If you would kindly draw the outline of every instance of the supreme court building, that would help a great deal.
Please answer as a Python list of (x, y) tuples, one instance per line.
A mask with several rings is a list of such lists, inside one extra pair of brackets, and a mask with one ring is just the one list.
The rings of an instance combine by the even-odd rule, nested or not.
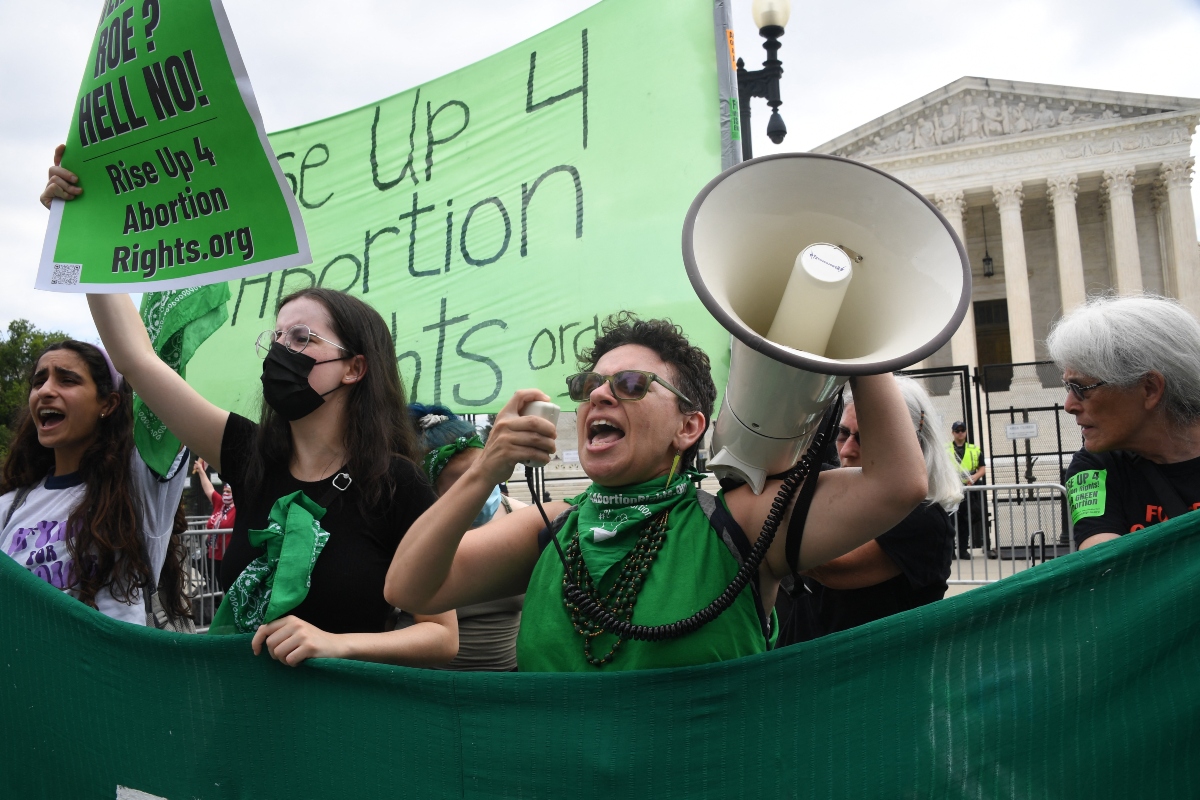
[[(812, 152), (840, 155), (877, 167), (906, 182), (938, 206), (964, 242), (973, 270), (973, 304), (950, 345), (927, 359), (924, 367), (1026, 362), (1047, 359), (1044, 342), (1052, 322), (1093, 294), (1152, 292), (1177, 298), (1200, 317), (1200, 256), (1191, 191), (1193, 164), (1191, 142), (1200, 113), (1200, 100), (964, 77), (820, 146)], [(985, 274), (985, 253), (992, 259), (992, 274)]]

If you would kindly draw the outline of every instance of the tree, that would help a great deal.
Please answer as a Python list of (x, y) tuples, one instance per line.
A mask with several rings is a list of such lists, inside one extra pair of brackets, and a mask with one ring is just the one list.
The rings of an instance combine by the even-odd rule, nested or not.
[(13, 428), (18, 417), (18, 411), (28, 403), (29, 379), (37, 357), (48, 344), (68, 338), (67, 334), (59, 331), (39, 331), (28, 320), (18, 319), (9, 322), (7, 339), (0, 339), (0, 460), (6, 456)]

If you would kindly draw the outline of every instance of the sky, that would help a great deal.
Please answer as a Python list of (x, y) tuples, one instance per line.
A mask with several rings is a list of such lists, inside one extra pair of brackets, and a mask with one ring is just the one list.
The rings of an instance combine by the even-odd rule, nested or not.
[[(767, 111), (762, 100), (754, 101), (754, 155), (812, 148), (965, 75), (1200, 99), (1200, 71), (1195, 54), (1200, 37), (1200, 0), (1142, 0), (1136, 5), (1123, 0), (991, 0), (987, 3), (958, 0), (841, 0), (821, 3), (795, 3), (779, 55), (784, 65), (781, 112), (790, 133), (779, 147), (765, 139)], [(336, 4), (311, 0), (224, 0), (268, 133), (312, 122), (395, 94), (508, 48), (594, 4), (595, 0), (343, 0)], [(34, 291), (33, 287), (48, 214), (38, 201), (54, 146), (65, 138), (102, 0), (0, 0), (0, 29), (7, 33), (0, 61), (0, 330), (16, 317), (87, 340), (97, 340), (83, 296)], [(733, 0), (738, 54), (756, 69), (764, 57), (747, 0)]]

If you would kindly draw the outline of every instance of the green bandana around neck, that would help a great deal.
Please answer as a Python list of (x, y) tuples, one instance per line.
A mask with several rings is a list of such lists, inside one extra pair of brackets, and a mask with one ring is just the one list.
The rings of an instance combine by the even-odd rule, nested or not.
[(682, 501), (695, 498), (695, 487), (692, 481), (693, 473), (683, 472), (675, 475), (668, 487), (665, 476), (638, 484), (612, 489), (594, 483), (582, 494), (565, 502), (577, 507), (576, 529), (579, 535), (581, 554), (595, 585), (599, 587), (610, 569), (624, 558), (636, 543), (638, 534), (645, 522), (658, 513), (672, 509)]
[(311, 499), (301, 490), (278, 499), (270, 511), (267, 529), (247, 531), (251, 546), (266, 548), (266, 552), (252, 561), (228, 589), (210, 625), (209, 634), (252, 633), (261, 625), (282, 617), (300, 604), (307, 596), (311, 583), (312, 570), (330, 535), (321, 527), (320, 522), (327, 510)]
[(478, 434), (467, 437), (463, 436), (448, 444), (427, 453), (423, 462), (423, 467), (431, 485), (436, 484), (437, 478), (452, 458), (468, 448), (475, 448), (482, 449), (486, 446)]

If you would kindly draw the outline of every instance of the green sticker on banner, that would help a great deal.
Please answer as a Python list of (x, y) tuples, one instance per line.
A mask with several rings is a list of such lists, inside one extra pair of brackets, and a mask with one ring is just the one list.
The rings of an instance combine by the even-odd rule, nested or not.
[(1102, 516), (1106, 508), (1106, 482), (1107, 470), (1087, 470), (1076, 474), (1069, 479), (1066, 484), (1069, 505), (1071, 509), (1073, 524), (1078, 523), (1081, 519)]
[(160, 1), (105, 0), (77, 99), (62, 165), (77, 175), (85, 193), (70, 203), (54, 200), (36, 283), (38, 289), (72, 292), (135, 292), (183, 289), (310, 263), (309, 248), (298, 206), (268, 143), (250, 84), (220, 0), (168, 4)]

